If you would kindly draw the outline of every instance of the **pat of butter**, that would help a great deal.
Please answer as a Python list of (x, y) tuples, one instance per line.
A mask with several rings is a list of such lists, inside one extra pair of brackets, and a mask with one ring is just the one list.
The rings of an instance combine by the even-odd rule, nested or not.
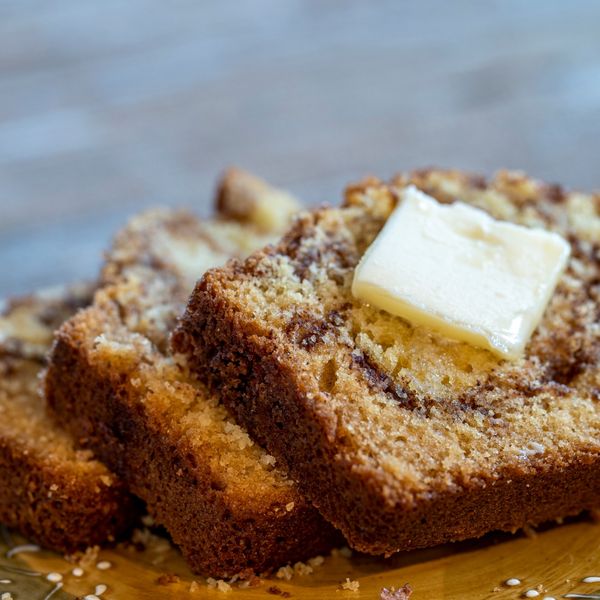
[(354, 296), (390, 313), (402, 317), (415, 324), (428, 326), (451, 338), (489, 349), (504, 358), (516, 358), (520, 356), (540, 320), (569, 258), (570, 245), (558, 234), (495, 220), (483, 211), (461, 202), (444, 206), (412, 186), (403, 189), (401, 201), (363, 257), (355, 271), (352, 290)]

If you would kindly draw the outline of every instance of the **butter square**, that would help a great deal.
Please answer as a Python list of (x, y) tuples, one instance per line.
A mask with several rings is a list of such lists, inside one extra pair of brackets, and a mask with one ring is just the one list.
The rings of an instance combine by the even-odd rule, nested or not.
[(402, 189), (401, 201), (362, 258), (355, 271), (352, 287), (353, 295), (375, 307), (404, 318), (414, 324), (433, 328), (448, 337), (488, 349), (503, 358), (513, 359), (519, 357), (541, 319), (570, 255), (570, 245), (559, 234), (496, 220), (484, 211), (461, 202), (444, 205), (412, 186)]

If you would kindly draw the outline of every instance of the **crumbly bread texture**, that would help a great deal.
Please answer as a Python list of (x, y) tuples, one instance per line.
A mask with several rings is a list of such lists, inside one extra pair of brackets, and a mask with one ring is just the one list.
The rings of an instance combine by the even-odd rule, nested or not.
[[(156, 522), (165, 526), (194, 571), (226, 578), (244, 571), (260, 572), (326, 550), (338, 535), (299, 494), (294, 484), (275, 465), (275, 459), (255, 444), (229, 416), (216, 395), (212, 395), (190, 375), (185, 362), (169, 354), (168, 337), (196, 281), (207, 268), (224, 263), (232, 256), (242, 256), (270, 241), (275, 232), (268, 235), (250, 222), (241, 224), (230, 219), (231, 215), (222, 205), (219, 219), (202, 222), (187, 212), (153, 211), (134, 218), (115, 240), (102, 273), (103, 287), (96, 294), (93, 306), (71, 320), (59, 331), (46, 380), (46, 396), (57, 418), (80, 437), (82, 445), (92, 448), (146, 503)], [(232, 189), (230, 172), (221, 187), (221, 198)]]
[(46, 414), (43, 400), (39, 394), (39, 374), (43, 368), (54, 330), (77, 310), (91, 300), (91, 285), (53, 290), (9, 301), (0, 315), (0, 522), (17, 529), (29, 538), (50, 549), (67, 553), (87, 547), (112, 541), (133, 523), (134, 503), (121, 482), (87, 451), (77, 450), (71, 437), (55, 425)]
[[(246, 260), (207, 273), (196, 288), (172, 343), (177, 351), (186, 354), (191, 368), (221, 394), (241, 425), (287, 466), (304, 494), (345, 534), (353, 547), (369, 553), (386, 553), (479, 536), (492, 529), (510, 530), (597, 507), (600, 502), (600, 375), (599, 371), (600, 233), (600, 196), (567, 192), (517, 173), (501, 172), (491, 181), (453, 171), (428, 170), (398, 177), (387, 185), (373, 179), (349, 188), (343, 208), (322, 209), (303, 216), (277, 247), (259, 251)], [(482, 208), (497, 218), (559, 232), (572, 244), (572, 259), (522, 359), (505, 363), (487, 351), (447, 339), (354, 299), (350, 291), (354, 269), (397, 203), (399, 189), (410, 183), (447, 204), (459, 199)]]

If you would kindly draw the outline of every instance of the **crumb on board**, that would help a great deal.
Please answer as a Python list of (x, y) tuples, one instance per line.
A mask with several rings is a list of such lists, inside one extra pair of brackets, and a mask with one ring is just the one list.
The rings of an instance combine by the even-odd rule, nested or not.
[(88, 548), (83, 552), (78, 552), (64, 557), (69, 562), (74, 563), (80, 567), (84, 569), (89, 568), (95, 565), (97, 561), (100, 550), (99, 546), (93, 546)]
[(272, 586), (267, 589), (268, 594), (277, 595), (283, 598), (289, 598), (291, 597), (291, 593), (286, 591), (281, 590), (278, 586)]
[(156, 579), (156, 583), (159, 585), (165, 586), (176, 583), (180, 583), (180, 577), (173, 573), (163, 573)]
[(152, 556), (151, 560), (152, 564), (157, 566), (164, 562), (172, 548), (170, 542), (166, 539), (153, 533), (146, 527), (141, 529), (134, 529), (130, 542), (137, 551), (141, 552), (146, 551)]
[(261, 586), (262, 580), (252, 572), (239, 582), (238, 587), (244, 589), (251, 588)]
[(318, 567), (323, 565), (325, 561), (324, 557), (320, 555), (315, 556), (315, 557), (308, 559), (308, 563), (312, 568)]
[(290, 565), (286, 565), (286, 566), (279, 568), (277, 572), (276, 573), (276, 577), (279, 579), (284, 579), (287, 581), (291, 580), (294, 574), (294, 570)]
[(210, 577), (206, 580), (209, 588), (217, 589), (218, 591), (226, 593), (232, 591), (232, 586), (224, 580), (211, 578)]
[(318, 567), (324, 564), (325, 560), (323, 556), (319, 555), (309, 559), (305, 562), (297, 562), (293, 565), (286, 565), (278, 569), (275, 574), (275, 578), (282, 579), (289, 581), (295, 576), (304, 576), (312, 574), (314, 572), (314, 568)]
[(313, 573), (313, 567), (308, 564), (301, 562), (296, 562), (294, 565), (293, 570), (294, 568), (294, 574), (302, 576), (305, 575), (309, 575)]
[(360, 584), (358, 580), (350, 580), (350, 578), (346, 578), (346, 579), (341, 585), (339, 589), (341, 590), (354, 592), (358, 592), (360, 587)]
[(380, 595), (380, 600), (409, 600), (410, 596), (411, 596), (413, 591), (410, 585), (407, 583), (397, 590), (393, 587), (389, 589), (385, 588), (382, 589)]

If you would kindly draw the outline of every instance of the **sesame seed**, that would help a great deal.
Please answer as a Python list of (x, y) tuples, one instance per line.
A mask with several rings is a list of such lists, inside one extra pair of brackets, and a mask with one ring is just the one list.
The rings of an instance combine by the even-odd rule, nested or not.
[(510, 578), (505, 581), (505, 585), (510, 586), (508, 587), (513, 587), (521, 584), (521, 582), (519, 579), (515, 578)]
[(544, 600), (556, 600), (556, 598), (555, 597), (547, 596), (542, 599)]
[(75, 567), (72, 571), (72, 575), (76, 577), (82, 577), (84, 574), (84, 570), (80, 567)]
[(524, 595), (525, 595), (526, 598), (531, 598), (538, 597), (540, 594), (537, 590), (533, 589), (529, 589), (531, 590), (527, 590)]
[(101, 561), (97, 563), (96, 568), (99, 570), (107, 570), (111, 568), (112, 566), (112, 564), (108, 561)]
[(84, 600), (99, 600), (101, 599), (97, 596), (93, 594), (89, 594), (84, 597)]
[(9, 584), (13, 583), (13, 581), (9, 579), (0, 579), (0, 584)]
[(599, 583), (600, 581), (600, 577), (598, 576), (590, 576), (583, 579), (583, 583)]
[(9, 550), (6, 554), (6, 558), (11, 558), (17, 554), (25, 552), (38, 552), (41, 550), (40, 546), (32, 544), (25, 544), (16, 546)]
[(60, 573), (54, 572), (50, 572), (46, 577), (47, 580), (53, 583), (57, 583), (62, 581), (63, 577)]
[(98, 584), (95, 589), (95, 594), (96, 596), (100, 596), (108, 590), (107, 585), (103, 584)]

